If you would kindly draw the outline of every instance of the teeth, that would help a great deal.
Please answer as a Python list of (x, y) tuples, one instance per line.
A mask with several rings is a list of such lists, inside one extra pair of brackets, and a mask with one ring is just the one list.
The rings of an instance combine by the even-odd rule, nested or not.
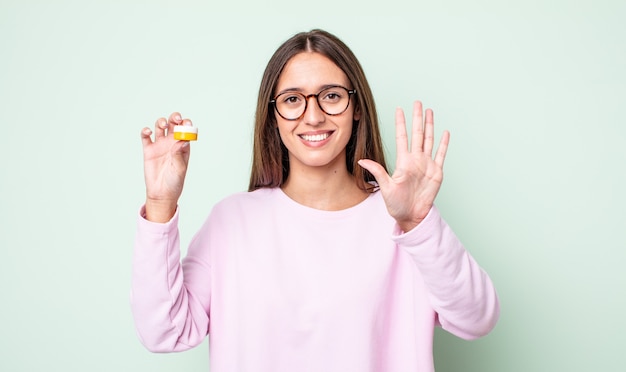
[(323, 133), (325, 134), (307, 135), (300, 135), (300, 137), (307, 141), (313, 142), (317, 142), (322, 141), (329, 137), (329, 133)]

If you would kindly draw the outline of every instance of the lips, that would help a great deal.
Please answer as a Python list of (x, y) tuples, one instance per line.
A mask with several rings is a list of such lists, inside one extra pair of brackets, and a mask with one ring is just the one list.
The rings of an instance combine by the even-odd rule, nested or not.
[(326, 133), (310, 134), (300, 134), (299, 137), (306, 141), (311, 142), (319, 142), (323, 141), (329, 137), (332, 133), (333, 132), (324, 132)]

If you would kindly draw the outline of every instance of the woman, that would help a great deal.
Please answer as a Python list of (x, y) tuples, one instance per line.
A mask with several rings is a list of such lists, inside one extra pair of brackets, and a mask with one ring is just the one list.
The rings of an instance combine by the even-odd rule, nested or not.
[(449, 134), (445, 131), (433, 159), (433, 113), (414, 103), (410, 146), (403, 111), (396, 110), (397, 157), (394, 175), (387, 174), (372, 95), (359, 63), (347, 46), (334, 36), (319, 29), (296, 35), (279, 47), (268, 64), (261, 83), (256, 116), (253, 164), (249, 192), (236, 194), (218, 203), (190, 244), (187, 255), (180, 265), (177, 204), (182, 191), (189, 155), (189, 143), (172, 139), (173, 125), (192, 125), (177, 112), (156, 122), (154, 142), (149, 128), (142, 130), (147, 197), (138, 225), (133, 267), (132, 306), (138, 333), (145, 347), (156, 352), (181, 351), (198, 345), (209, 334), (211, 371), (434, 371), (432, 352), (433, 329), (437, 325), (462, 338), (471, 339), (486, 335), (495, 325), (499, 312), (497, 296), (488, 275), (479, 267), (440, 216), (433, 203), (441, 184)]

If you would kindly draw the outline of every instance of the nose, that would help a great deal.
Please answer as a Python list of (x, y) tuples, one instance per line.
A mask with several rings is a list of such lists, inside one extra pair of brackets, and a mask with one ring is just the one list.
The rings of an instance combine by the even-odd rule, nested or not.
[(321, 109), (315, 95), (311, 95), (306, 98), (307, 100), (307, 106), (304, 113), (303, 120), (305, 124), (312, 125), (319, 125), (325, 121), (325, 113)]

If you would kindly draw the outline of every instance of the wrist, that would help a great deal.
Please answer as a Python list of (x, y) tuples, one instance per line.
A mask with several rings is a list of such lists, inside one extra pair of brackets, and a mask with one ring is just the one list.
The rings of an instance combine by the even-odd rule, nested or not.
[(177, 200), (167, 200), (155, 199), (147, 198), (145, 204), (145, 216), (146, 220), (153, 222), (161, 223), (165, 223), (171, 220), (175, 213), (177, 208)]
[(423, 219), (418, 219), (420, 220), (400, 221), (396, 221), (401, 230), (406, 233), (418, 226)]
[(419, 225), (428, 215), (432, 209), (432, 205), (428, 206), (423, 206), (423, 208), (419, 208), (419, 210), (415, 212), (415, 215), (411, 216), (406, 216), (409, 218), (403, 219), (396, 219), (397, 224), (401, 228), (403, 232), (407, 232), (413, 229)]

